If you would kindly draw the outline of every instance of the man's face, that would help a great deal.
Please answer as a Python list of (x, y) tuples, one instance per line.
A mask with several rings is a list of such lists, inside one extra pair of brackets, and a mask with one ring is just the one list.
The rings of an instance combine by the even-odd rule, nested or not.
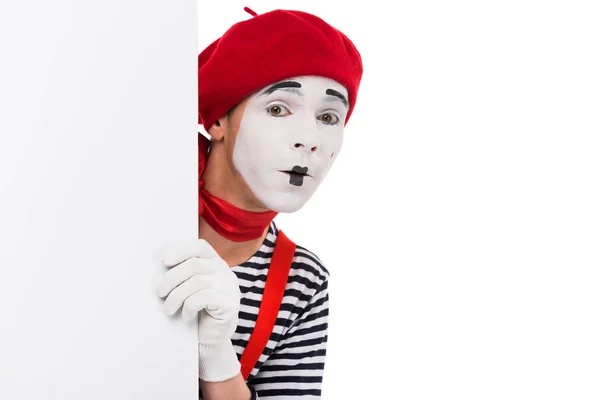
[(343, 140), (344, 123), (348, 109), (348, 94), (346, 89), (334, 80), (312, 76), (305, 76), (283, 80), (268, 86), (251, 95), (247, 100), (237, 135), (233, 152), (233, 163), (257, 199), (270, 209), (277, 212), (294, 212), (301, 208), (311, 197), (325, 177), (340, 151)]

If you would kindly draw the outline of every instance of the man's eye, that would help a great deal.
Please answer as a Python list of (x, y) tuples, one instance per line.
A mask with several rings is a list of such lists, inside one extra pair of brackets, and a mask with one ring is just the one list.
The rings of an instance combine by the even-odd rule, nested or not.
[(273, 105), (267, 108), (267, 110), (270, 115), (279, 117), (288, 115), (290, 114), (289, 110), (285, 107), (281, 105)]
[(317, 119), (329, 125), (335, 125), (339, 122), (339, 118), (334, 114), (330, 113), (323, 113), (317, 117)]

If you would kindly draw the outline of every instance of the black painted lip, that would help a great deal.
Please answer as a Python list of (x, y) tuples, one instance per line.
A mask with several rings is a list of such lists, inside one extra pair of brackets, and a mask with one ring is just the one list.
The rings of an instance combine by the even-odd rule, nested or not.
[(294, 166), (292, 170), (292, 172), (298, 173), (301, 174), (305, 174), (306, 176), (308, 169), (308, 167)]
[(312, 177), (309, 173), (308, 175), (308, 167), (303, 167), (296, 165), (290, 170), (283, 170), (279, 172), (282, 172), (290, 174), (298, 174), (300, 175)]

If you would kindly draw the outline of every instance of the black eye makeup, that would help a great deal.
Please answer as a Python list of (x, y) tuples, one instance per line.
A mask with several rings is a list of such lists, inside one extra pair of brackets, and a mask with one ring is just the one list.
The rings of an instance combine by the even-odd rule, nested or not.
[(343, 103), (346, 108), (350, 107), (349, 106), (349, 103), (345, 96), (339, 92), (333, 89), (327, 89), (325, 93), (328, 97), (329, 95), (329, 100), (339, 101)]
[(285, 81), (274, 84), (270, 87), (264, 91), (261, 95), (268, 95), (278, 90), (285, 90), (290, 91), (294, 93), (298, 93), (300, 92), (296, 89), (302, 87), (300, 83), (295, 81)]

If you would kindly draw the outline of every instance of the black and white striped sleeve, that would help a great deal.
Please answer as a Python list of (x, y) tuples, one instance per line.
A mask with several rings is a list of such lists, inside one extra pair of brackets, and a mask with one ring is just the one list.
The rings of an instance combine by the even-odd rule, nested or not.
[(301, 398), (305, 400), (321, 399), (321, 392), (325, 362), (328, 333), (328, 325), (329, 303), (328, 279), (319, 282), (315, 282), (316, 286), (307, 302), (299, 301), (305, 305), (299, 313), (297, 317), (282, 336), (273, 352), (264, 363), (255, 377), (248, 382), (257, 392), (260, 400), (281, 400), (293, 398)]

